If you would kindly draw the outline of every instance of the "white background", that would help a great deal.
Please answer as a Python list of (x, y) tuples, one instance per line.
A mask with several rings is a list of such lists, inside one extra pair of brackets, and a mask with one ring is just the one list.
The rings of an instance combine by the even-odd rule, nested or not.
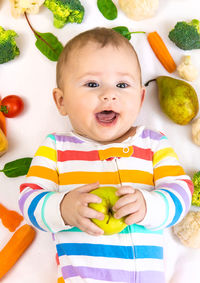
[[(16, 41), (21, 53), (17, 58), (0, 66), (0, 94), (2, 98), (11, 94), (21, 95), (25, 102), (25, 111), (19, 117), (7, 120), (7, 126), (9, 146), (9, 151), (0, 158), (0, 169), (8, 162), (21, 157), (32, 157), (36, 150), (47, 134), (54, 132), (63, 132), (70, 127), (68, 121), (59, 115), (52, 99), (52, 90), (55, 86), (55, 71), (56, 63), (49, 60), (41, 54), (35, 46), (35, 38), (24, 17), (17, 19), (12, 18), (10, 11), (10, 5), (8, 0), (2, 0), (0, 4), (0, 25), (5, 29), (14, 29), (19, 35)], [(190, 20), (196, 18), (200, 19), (200, 0), (160, 0), (159, 10), (153, 18), (138, 22), (128, 19), (119, 8), (118, 18), (113, 21), (106, 20), (98, 10), (95, 0), (81, 0), (85, 10), (85, 16), (82, 24), (68, 24), (62, 29), (53, 28), (53, 19), (52, 14), (47, 8), (42, 7), (39, 14), (28, 16), (35, 29), (41, 32), (53, 32), (64, 45), (67, 41), (80, 32), (98, 26), (112, 27), (125, 24), (130, 30), (151, 32), (155, 30), (161, 35), (177, 64), (179, 64), (183, 55), (191, 55), (194, 63), (200, 71), (200, 50), (184, 51), (176, 47), (168, 38), (168, 33), (179, 20)], [(160, 108), (158, 100), (156, 83), (152, 83), (148, 88), (143, 108), (136, 124), (143, 124), (161, 131), (167, 135), (181, 162), (186, 172), (192, 177), (193, 173), (200, 170), (200, 148), (192, 142), (191, 133), (191, 123), (186, 126), (179, 126), (167, 118)], [(55, 261), (55, 251), (50, 234), (43, 232), (38, 232), (35, 241), (1, 282), (6, 283), (56, 283), (57, 271)], [(186, 249), (172, 233), (170, 228), (166, 230), (165, 259), (167, 283), (200, 283), (199, 271), (200, 257), (200, 250)], [(161, 75), (169, 75), (179, 79), (176, 72), (171, 75), (167, 73), (155, 56), (150, 47), (144, 34), (132, 35), (131, 42), (138, 53), (143, 73), (143, 82)], [(19, 185), (24, 181), (24, 177), (10, 179), (0, 173), (0, 202), (10, 209), (19, 211), (17, 202), (19, 195)], [(0, 222), (0, 250), (12, 235)], [(200, 74), (198, 79), (192, 84), (200, 97)], [(118, 2), (114, 1), (118, 7)]]

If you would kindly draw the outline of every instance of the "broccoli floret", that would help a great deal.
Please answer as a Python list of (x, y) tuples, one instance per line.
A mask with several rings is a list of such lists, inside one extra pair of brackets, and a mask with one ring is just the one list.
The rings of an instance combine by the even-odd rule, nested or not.
[(16, 44), (14, 37), (18, 35), (17, 34), (15, 31), (11, 30), (4, 30), (0, 25), (0, 64), (2, 64), (11, 60), (15, 58), (15, 56), (19, 55), (20, 53), (19, 49)]
[(54, 21), (53, 23), (56, 28), (62, 28), (65, 24), (69, 22), (72, 23), (81, 23), (83, 19), (84, 13), (84, 8), (81, 4), (79, 0), (45, 0), (44, 5), (53, 12), (54, 17)]
[(174, 28), (169, 33), (169, 38), (180, 48), (184, 50), (199, 49), (200, 49), (200, 21), (196, 19), (191, 20), (193, 21), (186, 23), (188, 22), (183, 21), (181, 22), (177, 22), (177, 23)]
[(193, 176), (192, 180), (194, 185), (194, 192), (192, 198), (192, 205), (196, 206), (200, 206), (200, 171), (198, 172), (196, 172)]

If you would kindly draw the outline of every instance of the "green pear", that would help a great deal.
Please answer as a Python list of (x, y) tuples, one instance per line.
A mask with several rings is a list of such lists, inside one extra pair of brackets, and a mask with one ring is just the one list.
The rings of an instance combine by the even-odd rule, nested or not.
[(114, 212), (112, 208), (116, 202), (119, 198), (116, 194), (117, 189), (114, 187), (100, 187), (96, 189), (90, 192), (90, 193), (94, 194), (98, 196), (102, 199), (102, 203), (89, 203), (89, 207), (101, 212), (105, 215), (104, 220), (93, 219), (93, 217), (91, 220), (104, 231), (104, 235), (109, 235), (118, 233), (122, 231), (127, 225), (124, 221), (124, 218), (116, 219), (114, 216)]
[[(157, 83), (159, 95), (159, 99), (160, 105), (164, 113), (177, 124), (184, 125), (188, 124), (197, 114), (199, 109), (199, 104), (197, 94), (194, 88), (188, 83), (182, 80), (175, 79), (171, 77), (167, 76), (160, 76), (155, 79)], [(144, 85), (147, 86), (149, 82), (153, 81), (155, 80), (151, 80)]]

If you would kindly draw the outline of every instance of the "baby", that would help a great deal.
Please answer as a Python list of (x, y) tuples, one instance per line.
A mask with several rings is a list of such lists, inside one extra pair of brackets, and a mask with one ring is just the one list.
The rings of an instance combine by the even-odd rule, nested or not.
[[(145, 94), (145, 89), (142, 85), (140, 65), (135, 50), (127, 39), (111, 29), (101, 28), (96, 28), (80, 34), (68, 42), (61, 54), (57, 66), (57, 87), (53, 91), (54, 100), (61, 115), (69, 117), (73, 130), (62, 134), (49, 134), (37, 151), (33, 160), (25, 183), (21, 185), (19, 205), (26, 220), (40, 230), (52, 232), (57, 251), (57, 260), (59, 272), (58, 283), (98, 282), (165, 283), (163, 260), (163, 229), (172, 226), (182, 219), (189, 210), (193, 186), (191, 181), (180, 165), (177, 156), (169, 144), (166, 136), (161, 133), (142, 126), (133, 126), (142, 106)], [(100, 203), (102, 198), (90, 193), (95, 188), (113, 186), (117, 188), (117, 194), (120, 198), (113, 207), (115, 218), (125, 217), (126, 228), (122, 232), (112, 235), (103, 235), (104, 231), (92, 222), (91, 218), (103, 220), (105, 215), (89, 207), (88, 203)]]

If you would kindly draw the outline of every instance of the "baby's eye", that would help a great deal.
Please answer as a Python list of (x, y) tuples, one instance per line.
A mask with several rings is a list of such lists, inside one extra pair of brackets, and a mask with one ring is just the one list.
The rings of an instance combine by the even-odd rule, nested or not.
[(127, 88), (128, 86), (128, 84), (126, 83), (118, 83), (116, 86), (119, 88)]
[(89, 82), (85, 84), (86, 86), (91, 88), (95, 88), (99, 86), (99, 84), (95, 82)]

